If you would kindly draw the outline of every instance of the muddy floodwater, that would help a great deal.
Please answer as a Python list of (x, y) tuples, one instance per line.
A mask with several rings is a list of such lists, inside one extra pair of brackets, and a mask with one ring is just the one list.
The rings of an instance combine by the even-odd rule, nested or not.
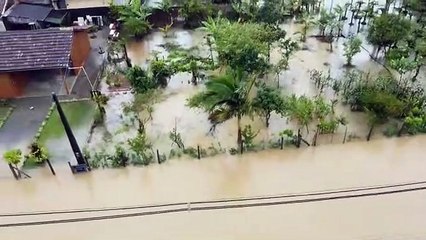
[[(267, 151), (239, 156), (223, 156), (201, 160), (173, 161), (141, 168), (99, 170), (86, 174), (72, 175), (66, 167), (57, 166), (57, 177), (51, 176), (46, 168), (33, 172), (33, 179), (16, 182), (11, 177), (0, 180), (1, 214), (23, 212), (97, 208), (198, 201), (217, 199), (260, 196), (330, 190), (403, 183), (426, 180), (426, 160), (424, 153), (425, 135), (408, 138), (388, 139), (365, 142), (357, 142), (335, 145), (326, 145), (301, 150)], [(247, 208), (184, 212), (97, 221), (7, 228), (0, 228), (0, 239), (26, 239), (41, 235), (45, 239), (143, 239), (306, 239), (426, 239), (426, 203), (426, 191), (415, 191), (388, 195), (305, 203)], [(89, 215), (82, 213), (68, 215), (5, 217), (0, 215), (0, 225), (13, 222), (40, 221), (51, 219), (76, 218)], [(109, 213), (95, 213), (105, 215)]]

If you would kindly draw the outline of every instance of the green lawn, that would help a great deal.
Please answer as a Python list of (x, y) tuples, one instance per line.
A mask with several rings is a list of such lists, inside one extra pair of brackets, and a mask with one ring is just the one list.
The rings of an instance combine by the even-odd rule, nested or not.
[[(93, 119), (95, 111), (95, 105), (90, 101), (79, 101), (73, 102), (61, 103), (62, 108), (72, 129), (74, 130), (79, 128), (81, 125), (85, 125)], [(56, 106), (50, 118), (47, 121), (40, 135), (39, 142), (43, 144), (49, 139), (59, 138), (65, 135), (65, 132), (57, 111)]]
[(6, 106), (0, 106), (0, 129), (4, 123), (7, 119), (9, 112), (11, 108)]

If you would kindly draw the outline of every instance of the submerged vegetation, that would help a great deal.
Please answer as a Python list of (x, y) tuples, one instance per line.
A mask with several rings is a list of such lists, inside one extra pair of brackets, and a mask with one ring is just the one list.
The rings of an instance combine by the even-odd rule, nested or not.
[[(171, 21), (161, 31), (163, 55), (155, 51), (142, 66), (128, 64), (119, 70), (120, 74), (130, 85), (132, 100), (123, 105), (121, 119), (126, 128), (124, 137), (112, 147), (108, 144), (102, 149), (86, 149), (85, 155), (93, 167), (124, 167), (128, 165), (148, 165), (155, 162), (162, 163), (167, 159), (186, 155), (193, 158), (199, 158), (227, 152), (234, 154), (268, 148), (282, 148), (289, 145), (302, 146), (316, 146), (323, 137), (343, 134), (343, 143), (356, 136), (370, 140), (379, 127), (385, 126), (385, 136), (426, 133), (426, 97), (421, 79), (426, 57), (425, 5), (419, 0), (403, 1), (399, 11), (390, 5), (381, 10), (373, 0), (367, 4), (360, 2), (322, 9), (322, 1), (231, 1), (229, 11), (222, 12), (213, 4), (199, 0), (184, 0), (176, 13), (172, 13), (172, 4), (165, 2), (159, 7)], [(192, 118), (195, 110), (211, 125), (205, 129), (205, 135), (214, 135), (220, 125), (234, 124), (227, 136), (232, 137), (232, 143), (222, 147), (220, 142), (196, 143), (187, 140), (191, 135), (190, 129), (205, 126), (197, 123), (180, 128), (179, 119), (164, 111), (161, 116), (154, 114), (161, 101), (177, 93), (168, 89), (178, 74), (185, 77), (178, 79), (183, 84), (190, 83), (184, 112)], [(130, 64), (125, 44), (149, 33), (153, 25), (149, 22), (151, 10), (132, 0), (128, 5), (113, 8), (113, 12), (123, 34), (115, 45), (114, 51), (123, 51), (123, 60)], [(189, 47), (173, 42), (175, 25), (181, 24), (189, 28), (199, 27), (203, 37), (201, 42)], [(302, 63), (301, 58), (315, 58), (316, 50), (312, 43), (316, 38), (328, 50), (333, 62), (320, 63), (322, 69), (316, 69), (307, 62), (297, 69), (293, 67), (293, 62)], [(358, 61), (358, 56), (367, 52), (378, 71), (364, 72)], [(161, 129), (161, 133), (150, 130), (158, 118), (173, 118), (175, 126)], [(293, 17), (297, 20), (295, 35), (284, 30), (283, 23)], [(293, 85), (299, 81), (309, 81), (312, 88), (297, 92)], [(162, 138), (164, 134), (168, 146), (167, 151), (160, 152), (155, 144)], [(94, 99), (101, 113), (105, 115), (104, 106), (108, 99)], [(369, 130), (349, 129), (352, 123), (362, 125)], [(350, 115), (357, 114), (361, 117), (354, 122)], [(343, 70), (335, 71), (336, 61)], [(301, 56), (300, 51), (304, 51), (307, 56)], [(193, 120), (202, 122), (201, 117)], [(336, 60), (339, 54), (342, 61)], [(304, 67), (308, 73), (302, 73)], [(375, 52), (368, 52), (373, 47)], [(280, 124), (273, 124), (278, 119)]]

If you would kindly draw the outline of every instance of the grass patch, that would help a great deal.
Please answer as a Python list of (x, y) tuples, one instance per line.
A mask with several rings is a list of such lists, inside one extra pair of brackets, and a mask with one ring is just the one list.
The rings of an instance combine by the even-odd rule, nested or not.
[[(72, 129), (86, 123), (92, 119), (94, 115), (95, 111), (95, 104), (91, 101), (77, 101), (75, 102), (71, 102), (61, 103), (62, 108)], [(60, 138), (65, 135), (65, 132), (57, 111), (55, 107), (51, 116), (46, 120), (45, 125), (40, 133), (39, 142), (44, 145), (48, 139)]]
[(13, 109), (12, 107), (4, 106), (0, 106), (0, 129), (3, 126), (7, 119), (10, 115), (11, 114)]
[(22, 168), (23, 167), (25, 169), (31, 169), (42, 166), (45, 164), (43, 163), (38, 163), (33, 160), (34, 159), (29, 158), (29, 159), (24, 160)]

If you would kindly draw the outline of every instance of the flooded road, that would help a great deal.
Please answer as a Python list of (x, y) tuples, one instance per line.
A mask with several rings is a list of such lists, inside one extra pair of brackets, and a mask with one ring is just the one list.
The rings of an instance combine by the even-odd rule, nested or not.
[[(327, 145), (307, 149), (279, 151), (267, 151), (239, 156), (226, 156), (188, 161), (172, 160), (163, 164), (140, 168), (97, 170), (92, 173), (72, 176), (66, 167), (57, 167), (58, 177), (52, 177), (47, 169), (35, 171), (32, 179), (17, 182), (11, 178), (0, 180), (0, 193), (2, 197), (1, 213), (127, 206), (167, 203), (306, 192), (401, 183), (426, 180), (426, 162), (423, 156), (423, 147), (426, 136), (417, 136), (409, 138), (387, 139), (368, 142), (359, 142), (337, 145)], [(138, 239), (148, 237), (152, 239), (258, 239), (262, 238), (277, 239), (323, 239), (424, 239), (426, 235), (424, 224), (426, 217), (425, 191), (380, 196), (254, 208), (188, 212), (91, 222), (11, 228), (0, 228), (0, 239), (25, 239), (36, 234), (43, 234), (43, 239), (101, 239)], [(0, 224), (12, 220), (1, 217)], [(22, 217), (16, 220), (26, 220)]]

